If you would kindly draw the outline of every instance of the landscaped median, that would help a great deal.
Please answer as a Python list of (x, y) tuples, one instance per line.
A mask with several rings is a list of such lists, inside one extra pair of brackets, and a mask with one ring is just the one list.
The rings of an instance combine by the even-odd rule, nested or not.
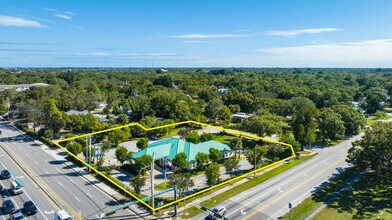
[[(345, 191), (336, 197), (328, 206), (324, 208), (316, 215), (311, 219), (392, 219), (392, 211), (391, 206), (392, 202), (391, 197), (392, 185), (389, 183), (380, 181), (374, 174), (370, 172), (356, 182)], [(280, 219), (291, 219), (289, 220), (303, 219), (307, 216), (320, 205), (343, 187), (343, 185), (353, 179), (359, 173), (353, 169), (349, 169), (334, 180), (321, 190), (315, 193), (293, 209)]]
[(348, 168), (336, 178), (330, 181), (328, 184), (317, 191), (311, 196), (295, 207), (290, 210), (287, 214), (280, 218), (281, 219), (299, 220), (303, 219), (307, 216), (320, 205), (325, 201), (329, 199), (335, 192), (340, 190), (344, 185), (360, 173), (352, 168)]
[[(287, 163), (282, 163), (276, 167), (272, 167), (267, 171), (245, 182), (231, 188), (200, 203), (203, 207), (211, 208), (224, 201), (242, 192), (258, 185), (266, 181), (271, 178), (280, 174), (287, 170), (288, 170), (295, 166), (300, 164), (316, 155), (317, 154), (312, 154), (314, 155), (300, 157), (298, 160), (292, 160)], [(188, 218), (195, 216), (203, 212), (203, 211), (193, 206), (188, 208), (184, 211), (189, 214), (185, 216)], [(209, 192), (202, 195), (204, 197), (213, 193), (213, 192), (228, 186), (226, 185)]]

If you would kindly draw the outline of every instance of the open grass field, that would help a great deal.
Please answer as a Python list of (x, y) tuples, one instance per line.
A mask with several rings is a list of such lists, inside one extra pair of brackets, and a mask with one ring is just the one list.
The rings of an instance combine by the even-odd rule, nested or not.
[[(373, 174), (369, 173), (363, 177), (351, 187), (338, 196), (335, 200), (313, 218), (321, 220), (328, 219), (376, 219), (380, 216), (380, 219), (392, 219), (392, 212), (391, 208), (392, 202), (392, 183), (379, 183), (378, 179), (373, 176)], [(337, 178), (305, 200), (280, 219), (300, 220), (305, 218), (310, 213), (325, 201), (333, 195), (333, 193), (341, 189), (343, 185), (355, 177), (359, 172), (352, 169), (349, 169)]]
[(373, 173), (369, 173), (340, 195), (330, 204), (319, 213), (314, 219), (322, 220), (325, 219), (392, 219), (392, 182), (381, 182), (379, 178), (375, 177)]

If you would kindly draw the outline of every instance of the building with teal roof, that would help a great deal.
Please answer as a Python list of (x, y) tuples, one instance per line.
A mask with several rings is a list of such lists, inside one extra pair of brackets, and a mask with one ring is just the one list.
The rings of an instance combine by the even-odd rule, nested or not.
[(171, 167), (171, 162), (175, 156), (179, 153), (184, 152), (187, 156), (187, 160), (189, 163), (189, 169), (192, 169), (198, 166), (196, 162), (196, 156), (198, 152), (209, 154), (209, 149), (214, 148), (221, 151), (223, 154), (222, 158), (227, 158), (233, 156), (231, 149), (229, 146), (220, 142), (213, 140), (208, 141), (196, 144), (177, 138), (167, 138), (148, 145), (148, 147), (144, 149), (133, 154), (134, 159), (139, 157), (145, 154), (152, 156), (154, 154), (155, 159), (158, 165), (164, 166), (166, 159), (166, 165)]

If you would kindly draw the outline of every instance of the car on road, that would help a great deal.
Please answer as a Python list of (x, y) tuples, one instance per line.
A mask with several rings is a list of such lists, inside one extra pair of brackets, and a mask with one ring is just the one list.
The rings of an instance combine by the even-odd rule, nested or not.
[(11, 188), (10, 188), (13, 195), (15, 195), (23, 193), (23, 186), (21, 182), (17, 179), (14, 180), (16, 181), (11, 181)]
[(216, 206), (218, 207), (213, 208), (209, 214), (205, 219), (208, 220), (214, 220), (218, 218), (216, 217), (224, 217), (224, 216), (226, 213), (227, 212), (225, 207), (221, 206)]
[(5, 169), (6, 170), (2, 170), (0, 176), (1, 174), (1, 178), (3, 179), (7, 179), (11, 177), (11, 175), (9, 171)]
[(218, 206), (214, 208), (213, 207), (212, 212), (214, 212), (216, 214), (221, 215), (219, 216), (224, 216), (226, 213), (226, 208), (222, 206)]
[(18, 211), (11, 214), (10, 216), (10, 220), (24, 220), (26, 219), (22, 212), (19, 210)]
[(6, 213), (11, 213), (15, 210), (15, 206), (13, 202), (10, 200), (5, 200), (3, 203), (3, 213), (8, 214)]
[(23, 209), (26, 215), (31, 215), (36, 214), (38, 210), (34, 203), (31, 201), (26, 201), (23, 206)]

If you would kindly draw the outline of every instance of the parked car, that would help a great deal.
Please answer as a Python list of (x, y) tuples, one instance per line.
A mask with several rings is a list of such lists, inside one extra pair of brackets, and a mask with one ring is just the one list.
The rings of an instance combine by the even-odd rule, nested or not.
[(152, 136), (151, 135), (150, 140), (160, 140), (163, 138), (156, 136)]
[(23, 209), (26, 215), (31, 215), (36, 214), (38, 210), (34, 203), (32, 201), (28, 201), (24, 203)]
[(19, 210), (18, 211), (11, 214), (10, 216), (10, 220), (24, 220), (26, 219), (22, 212)]
[(10, 178), (11, 176), (10, 172), (7, 170), (2, 170), (1, 173), (1, 178), (6, 179)]
[(8, 214), (6, 213), (11, 213), (15, 210), (15, 206), (11, 200), (5, 200), (3, 203), (3, 213)]

